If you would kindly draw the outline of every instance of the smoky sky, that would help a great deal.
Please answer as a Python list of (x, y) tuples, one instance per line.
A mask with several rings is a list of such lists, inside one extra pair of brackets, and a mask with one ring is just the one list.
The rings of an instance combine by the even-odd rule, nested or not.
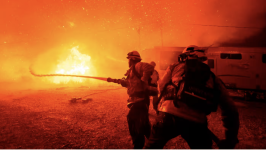
[[(84, 54), (91, 56), (92, 60), (96, 67), (99, 76), (122, 76), (127, 68), (126, 54), (130, 51), (151, 48), (158, 46), (180, 46), (185, 47), (188, 45), (208, 46), (212, 44), (216, 46), (265, 46), (265, 42), (261, 37), (265, 39), (266, 11), (266, 0), (152, 0), (78, 0), (4, 0), (0, 2), (0, 17), (1, 21), (0, 26), (0, 61), (1, 65), (0, 72), (1, 73), (0, 82), (11, 82), (21, 80), (31, 81), (33, 77), (29, 74), (28, 67), (33, 64), (43, 73), (51, 71), (56, 64), (59, 57), (65, 53), (72, 47), (79, 45), (79, 51)], [(114, 73), (113, 69), (118, 69)]]

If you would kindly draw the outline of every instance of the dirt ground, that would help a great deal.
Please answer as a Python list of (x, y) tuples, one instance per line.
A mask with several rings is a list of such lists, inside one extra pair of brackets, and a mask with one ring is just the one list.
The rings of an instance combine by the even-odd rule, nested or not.
[[(124, 149), (133, 148), (131, 138), (127, 126), (126, 117), (128, 110), (126, 103), (127, 98), (126, 89), (113, 85), (115, 86), (87, 87), (74, 88), (66, 87), (42, 90), (38, 90), (8, 91), (0, 95), (0, 149), (63, 149), (101, 149), (105, 148), (112, 149)], [(239, 138), (240, 142), (236, 148), (243, 149), (257, 149), (266, 148), (266, 124), (264, 120), (266, 119), (266, 103), (260, 102), (250, 102), (234, 99), (240, 114), (240, 123)], [(224, 138), (224, 129), (221, 121), (220, 112), (209, 114), (209, 127), (220, 139)], [(167, 143), (164, 148), (173, 149), (178, 149), (189, 148), (186, 142), (180, 137), (176, 137)], [(79, 101), (75, 103), (68, 102), (73, 97), (92, 98), (86, 103)], [(150, 110), (151, 116), (156, 114), (151, 105)], [(216, 144), (213, 141), (213, 148), (217, 148)], [(153, 124), (154, 117), (149, 118)]]

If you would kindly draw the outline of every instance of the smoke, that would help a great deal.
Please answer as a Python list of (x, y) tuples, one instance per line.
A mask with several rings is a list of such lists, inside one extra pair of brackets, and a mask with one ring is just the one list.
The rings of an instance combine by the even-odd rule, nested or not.
[[(266, 47), (266, 41), (265, 43), (266, 35), (266, 26), (263, 27), (263, 28), (254, 33), (251, 33), (251, 36), (243, 37), (238, 39), (236, 38), (231, 41), (224, 41), (224, 43), (221, 43), (221, 46), (230, 47), (230, 46), (233, 47)], [(266, 17), (266, 13), (262, 14), (256, 18), (253, 18), (249, 21), (254, 22), (253, 20), (262, 20), (260, 21), (264, 23), (263, 21), (264, 21)], [(242, 33), (238, 31), (237, 34), (241, 36), (244, 33)]]
[[(252, 36), (261, 34), (265, 29), (266, 19), (265, 21), (266, 7), (266, 1), (262, 0), (251, 1), (249, 0), (228, 0), (220, 1), (216, 0), (212, 1), (202, 1), (194, 0), (184, 1), (186, 0), (173, 1), (167, 0), (169, 1), (156, 1), (157, 4), (149, 6), (149, 3), (143, 5), (147, 7), (142, 10), (143, 14), (135, 17), (136, 19), (139, 18), (148, 18), (143, 15), (149, 13), (148, 15), (154, 15), (151, 24), (145, 25), (142, 33), (144, 37), (142, 39), (148, 39), (147, 48), (155, 44), (153, 43), (161, 44), (160, 38), (163, 38), (163, 45), (168, 46), (182, 46), (186, 47), (188, 45), (193, 44), (201, 46), (207, 46), (215, 43), (215, 46), (222, 46), (222, 43), (236, 43), (240, 46), (246, 46), (246, 39), (252, 37)], [(240, 28), (242, 27), (259, 27), (257, 28)], [(161, 37), (161, 29), (163, 35)], [(149, 11), (151, 7), (154, 8)], [(257, 46), (254, 43), (253, 46)]]
[[(91, 0), (78, 1), (28, 0), (20, 1), (16, 0), (0, 1), (0, 18), (2, 22), (0, 25), (0, 61), (1, 65), (0, 70), (1, 75), (0, 79), (0, 83), (11, 84), (23, 83), (19, 87), (44, 87), (44, 84), (55, 85), (46, 78), (37, 78), (32, 76), (27, 69), (32, 65), (36, 72), (44, 74), (47, 73), (54, 73), (59, 61), (68, 56), (68, 50), (78, 45), (80, 53), (85, 54), (91, 57), (91, 63), (94, 65), (97, 76), (106, 77), (122, 78), (128, 67), (126, 55), (129, 51), (147, 49), (157, 46), (176, 46), (185, 47), (189, 45), (208, 46), (212, 44), (215, 46), (265, 46), (265, 28), (266, 0), (214, 0), (210, 1), (204, 0), (156, 0), (152, 1), (148, 0), (136, 0), (132, 1), (122, 0), (105, 0), (101, 1)], [(260, 27), (258, 28), (238, 28), (240, 27)], [(151, 59), (156, 54), (150, 54)]]

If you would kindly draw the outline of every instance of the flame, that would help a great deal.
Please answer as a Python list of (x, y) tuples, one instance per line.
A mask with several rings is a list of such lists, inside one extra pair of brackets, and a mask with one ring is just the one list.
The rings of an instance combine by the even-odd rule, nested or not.
[[(60, 74), (83, 75), (91, 75), (90, 73), (91, 65), (91, 61), (90, 63), (91, 58), (90, 56), (85, 54), (81, 54), (78, 50), (79, 46), (77, 46), (70, 49), (70, 53), (65, 60), (60, 62), (57, 66), (57, 70), (55, 72), (56, 74)], [(85, 79), (73, 77), (54, 77), (53, 82), (57, 84), (62, 83), (67, 83), (71, 81), (78, 82), (83, 82)]]

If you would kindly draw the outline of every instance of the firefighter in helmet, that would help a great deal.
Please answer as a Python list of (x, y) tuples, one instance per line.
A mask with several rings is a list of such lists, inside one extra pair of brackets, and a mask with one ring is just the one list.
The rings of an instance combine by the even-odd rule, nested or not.
[(211, 72), (209, 66), (202, 62), (208, 59), (205, 54), (205, 50), (193, 45), (184, 49), (183, 53), (179, 57), (179, 63), (172, 64), (167, 69), (164, 75), (159, 82), (158, 87), (160, 96), (159, 99), (160, 101), (157, 108), (159, 114), (156, 119), (156, 123), (153, 125), (149, 141), (146, 143), (145, 148), (161, 149), (171, 139), (177, 136), (181, 135), (192, 149), (205, 149), (212, 148), (212, 135), (210, 131), (207, 127), (207, 116), (212, 112), (216, 112), (218, 105), (221, 110), (222, 119), (225, 130), (225, 139), (220, 141), (217, 146), (220, 148), (234, 148), (238, 142), (239, 116), (236, 107), (230, 97), (227, 90), (218, 77)]
[[(130, 109), (127, 116), (128, 125), (131, 137), (133, 142), (134, 148), (139, 149), (143, 148), (145, 141), (145, 137), (148, 138), (150, 134), (150, 125), (148, 112), (149, 110), (149, 106), (150, 102), (149, 97), (153, 88), (148, 84), (149, 82), (150, 77), (154, 71), (154, 67), (148, 63), (142, 62), (140, 61), (142, 60), (139, 53), (136, 51), (132, 51), (127, 54), (128, 56), (127, 57), (129, 66), (129, 70), (126, 72), (125, 76), (127, 76), (126, 80), (126, 84), (121, 85), (127, 88), (127, 93), (129, 96), (127, 107)], [(156, 94), (158, 94), (157, 89), (158, 88), (155, 88)]]

